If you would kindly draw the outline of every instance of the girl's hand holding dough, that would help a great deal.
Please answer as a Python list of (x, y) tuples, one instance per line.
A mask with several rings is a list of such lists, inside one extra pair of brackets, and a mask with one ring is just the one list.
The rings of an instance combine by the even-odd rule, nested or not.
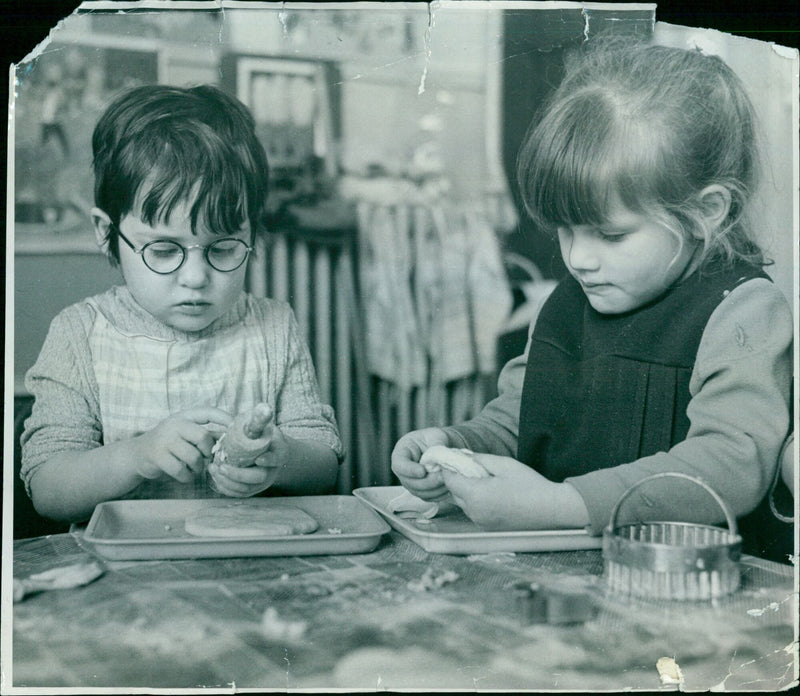
[(470, 519), (485, 530), (500, 531), (558, 529), (573, 529), (585, 527), (589, 523), (588, 512), (578, 491), (568, 482), (557, 483), (549, 480), (531, 468), (512, 458), (487, 454), (475, 454), (475, 459), (490, 475), (482, 477), (469, 477), (457, 474), (446, 468), (442, 468), (441, 475), (455, 501)]
[(436, 445), (449, 445), (449, 437), (446, 431), (438, 428), (427, 428), (410, 432), (399, 439), (394, 448), (391, 457), (391, 469), (405, 488), (414, 495), (424, 500), (435, 501), (449, 496), (448, 492), (439, 473), (428, 471), (425, 466), (421, 464), (420, 459), (426, 450)]
[(456, 449), (438, 445), (434, 445), (426, 450), (419, 461), (429, 473), (439, 472), (443, 469), (471, 478), (486, 478), (492, 474), (479, 462), (475, 453), (466, 449)]

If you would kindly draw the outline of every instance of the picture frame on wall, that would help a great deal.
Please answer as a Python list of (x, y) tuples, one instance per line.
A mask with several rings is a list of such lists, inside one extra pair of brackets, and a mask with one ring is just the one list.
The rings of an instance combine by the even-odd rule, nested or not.
[(250, 110), (256, 123), (256, 132), (263, 144), (270, 164), (272, 186), (286, 183), (287, 178), (296, 177), (316, 162), (328, 176), (334, 176), (339, 168), (335, 143), (338, 129), (334, 87), (335, 68), (332, 62), (263, 56), (228, 54), (221, 59), (223, 81)]

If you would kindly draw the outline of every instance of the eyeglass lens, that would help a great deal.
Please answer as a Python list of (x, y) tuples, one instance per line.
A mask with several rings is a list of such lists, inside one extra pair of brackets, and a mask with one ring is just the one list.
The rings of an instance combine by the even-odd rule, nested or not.
[[(187, 250), (177, 242), (167, 241), (154, 241), (142, 247), (142, 258), (146, 265), (155, 272), (165, 274), (177, 270), (183, 263)], [(245, 260), (250, 250), (246, 243), (237, 239), (220, 239), (204, 248), (204, 255), (208, 263), (215, 269), (222, 272), (230, 272), (239, 267)]]

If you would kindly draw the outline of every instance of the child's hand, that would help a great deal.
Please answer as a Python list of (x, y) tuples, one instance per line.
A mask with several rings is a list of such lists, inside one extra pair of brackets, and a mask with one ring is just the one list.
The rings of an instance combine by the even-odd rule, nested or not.
[(209, 465), (209, 471), (219, 492), (232, 497), (250, 497), (267, 489), (273, 484), (281, 468), (289, 464), (289, 450), (286, 439), (278, 427), (275, 427), (268, 450), (257, 458), (252, 466), (242, 467), (211, 463)]
[(202, 407), (176, 413), (167, 418), (154, 428), (133, 439), (136, 446), (136, 473), (144, 479), (155, 479), (166, 475), (181, 482), (188, 483), (201, 472), (206, 462), (212, 455), (211, 450), (218, 436), (230, 423), (232, 419), (230, 415), (219, 409), (212, 407)]
[(430, 474), (419, 462), (420, 458), (425, 450), (434, 445), (450, 446), (450, 439), (446, 432), (438, 428), (427, 428), (411, 432), (399, 439), (394, 448), (391, 457), (391, 468), (403, 486), (416, 496), (425, 500), (437, 500), (448, 495), (448, 491), (439, 472)]
[(486, 530), (529, 530), (571, 528), (579, 528), (588, 524), (588, 513), (581, 497), (569, 483), (556, 483), (547, 479), (533, 469), (512, 458), (485, 454), (476, 454), (474, 458), (493, 475), (486, 478), (469, 478), (443, 469), (441, 475), (453, 498), (471, 520)]

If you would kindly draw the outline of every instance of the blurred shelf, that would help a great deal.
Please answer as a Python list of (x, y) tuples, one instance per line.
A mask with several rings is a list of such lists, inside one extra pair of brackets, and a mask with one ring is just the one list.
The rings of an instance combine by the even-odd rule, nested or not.
[(18, 255), (39, 255), (60, 254), (64, 253), (101, 255), (91, 232), (83, 226), (78, 230), (66, 230), (59, 233), (37, 231), (42, 227), (38, 225), (15, 223), (14, 228), (14, 252)]

